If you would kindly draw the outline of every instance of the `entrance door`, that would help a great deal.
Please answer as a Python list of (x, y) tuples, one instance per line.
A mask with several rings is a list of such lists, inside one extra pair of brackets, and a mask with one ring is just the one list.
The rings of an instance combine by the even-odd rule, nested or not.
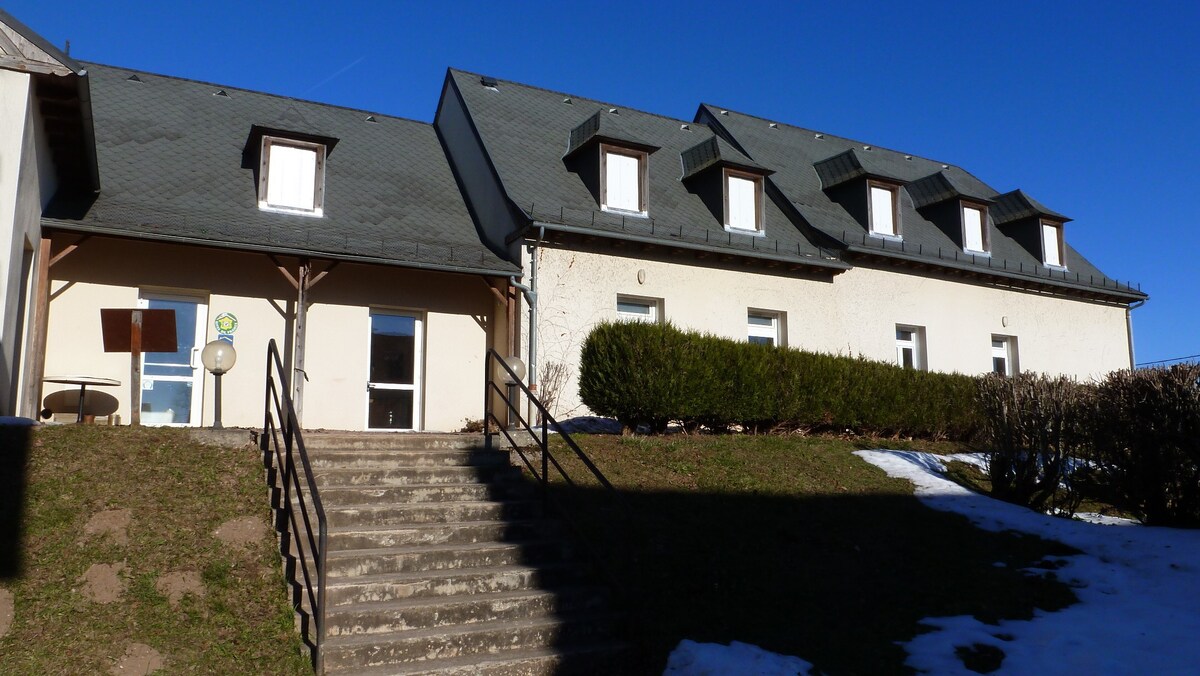
[(422, 321), (418, 315), (398, 313), (372, 312), (371, 327), (367, 428), (374, 429), (412, 430), (419, 427), (421, 408)]
[(201, 417), (204, 370), (198, 356), (204, 344), (207, 319), (207, 306), (203, 298), (173, 295), (143, 293), (139, 301), (140, 308), (174, 310), (176, 319), (177, 351), (143, 353), (141, 388), (141, 422), (150, 425), (199, 426)]

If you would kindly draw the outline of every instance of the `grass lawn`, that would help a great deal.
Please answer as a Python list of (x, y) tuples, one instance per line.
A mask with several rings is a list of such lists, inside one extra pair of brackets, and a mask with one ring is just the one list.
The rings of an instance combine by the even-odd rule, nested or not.
[[(0, 674), (108, 673), (136, 643), (147, 646), (161, 658), (165, 672), (311, 674), (296, 633), (269, 521), (268, 498), (258, 451), (201, 445), (190, 441), (183, 430), (63, 425), (43, 428), (31, 434), (24, 457), (11, 441), (4, 450), (5, 497), (0, 499), (7, 537), (0, 545), (8, 550), (0, 570), (0, 588), (12, 593), (14, 612), (12, 627), (0, 641)], [(214, 535), (222, 525), (239, 518), (258, 528), (245, 529), (247, 544), (231, 543)], [(13, 542), (13, 523), (19, 523), (21, 536)]]
[[(1031, 617), (1035, 607), (1054, 611), (1076, 601), (1073, 592), (1052, 574), (1022, 573), (1048, 556), (1074, 553), (1063, 545), (1016, 533), (998, 534), (977, 530), (963, 517), (929, 509), (913, 497), (910, 483), (890, 478), (851, 453), (858, 448), (911, 446), (894, 442), (860, 443), (832, 437), (715, 435), (632, 437), (579, 435), (576, 439), (616, 486), (630, 509), (617, 509), (598, 489), (554, 487), (562, 501), (581, 503), (577, 512), (616, 580), (631, 634), (649, 671), (661, 671), (668, 653), (682, 638), (726, 643), (736, 640), (804, 658), (824, 672), (840, 674), (904, 673), (905, 652), (896, 643), (920, 634), (922, 617), (973, 615), (984, 621)], [(566, 461), (568, 449), (558, 441), (555, 453), (575, 479), (586, 476), (580, 463)], [(922, 450), (947, 453), (960, 450), (948, 444), (915, 444)]]

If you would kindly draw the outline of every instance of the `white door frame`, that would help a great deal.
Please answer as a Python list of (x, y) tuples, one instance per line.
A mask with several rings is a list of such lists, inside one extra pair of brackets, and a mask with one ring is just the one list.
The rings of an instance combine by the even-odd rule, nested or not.
[[(143, 419), (143, 424), (150, 426), (195, 427), (201, 426), (203, 413), (205, 370), (200, 361), (200, 353), (206, 342), (207, 333), (208, 297), (204, 294), (190, 294), (186, 292), (160, 292), (139, 288), (138, 308), (148, 309), (150, 300), (163, 300), (196, 303), (197, 311), (194, 344), (189, 359), (189, 364), (193, 371), (192, 380), (192, 397), (189, 423), (148, 422)], [(185, 378), (169, 376), (147, 376), (145, 372), (147, 352), (141, 354), (141, 370), (143, 383), (148, 379), (181, 382), (186, 382)]]
[[(424, 313), (413, 310), (385, 309), (371, 309), (369, 313), (366, 340), (368, 379), (366, 396), (364, 400), (364, 429), (369, 431), (390, 432), (419, 431), (423, 428), (422, 424), (424, 375)], [(370, 373), (372, 354), (371, 333), (371, 318), (375, 315), (386, 315), (412, 318), (414, 322), (414, 361), (413, 384), (407, 385), (388, 383), (374, 383), (370, 381)], [(413, 428), (375, 428), (370, 426), (370, 398), (372, 389), (413, 391)]]

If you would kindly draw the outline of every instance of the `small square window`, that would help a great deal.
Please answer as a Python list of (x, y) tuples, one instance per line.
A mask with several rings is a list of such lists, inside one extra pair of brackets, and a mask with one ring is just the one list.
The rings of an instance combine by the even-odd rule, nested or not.
[(987, 213), (984, 207), (963, 203), (962, 209), (963, 245), (964, 251), (975, 253), (988, 253), (990, 249), (987, 228)]
[(782, 315), (779, 313), (754, 310), (749, 310), (747, 317), (747, 327), (748, 343), (759, 344), (774, 346), (782, 346)]
[(315, 216), (323, 216), (324, 169), (325, 149), (323, 145), (265, 136), (262, 141), (259, 193), (259, 208), (269, 210)]
[(898, 188), (894, 186), (875, 182), (869, 182), (869, 215), (870, 233), (877, 236), (897, 238), (901, 237), (898, 192)]
[(1011, 377), (1018, 373), (1017, 354), (1017, 339), (1012, 336), (993, 335), (991, 339), (992, 353), (992, 372), (1002, 376)]
[(629, 321), (635, 321), (649, 323), (659, 323), (661, 315), (661, 300), (656, 299), (626, 296), (618, 296), (616, 306), (618, 319)]
[(727, 170), (724, 173), (724, 189), (725, 225), (727, 229), (751, 232), (760, 232), (763, 228), (763, 185), (761, 176)]
[(1064, 268), (1066, 267), (1062, 253), (1062, 230), (1061, 225), (1055, 223), (1042, 221), (1041, 226), (1041, 235), (1043, 251), (1043, 261), (1046, 266)]
[(647, 171), (648, 157), (647, 153), (608, 146), (602, 146), (601, 187), (601, 210), (643, 215), (647, 214)]
[(924, 328), (916, 326), (897, 325), (895, 333), (896, 339), (896, 352), (897, 364), (904, 368), (920, 370), (926, 370), (924, 335)]

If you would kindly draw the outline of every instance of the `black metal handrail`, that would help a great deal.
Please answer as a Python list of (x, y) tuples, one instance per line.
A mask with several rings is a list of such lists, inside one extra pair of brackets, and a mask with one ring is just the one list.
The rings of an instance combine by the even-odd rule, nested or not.
[[(312, 622), (307, 628), (307, 640), (312, 649), (312, 663), (317, 674), (323, 673), (323, 647), (325, 636), (325, 620), (327, 576), (328, 525), (290, 393), (289, 384), (275, 340), (271, 339), (267, 349), (266, 388), (263, 432), (260, 436), (260, 446), (271, 486), (275, 488), (274, 473), (283, 468), (279, 481), (280, 493), (274, 506), (283, 521), (277, 523), (288, 549), (294, 549), (295, 562), (300, 574), (292, 570), (289, 576), (294, 582), (302, 583), (302, 593), (307, 596)], [(306, 503), (306, 491), (316, 517), (316, 533)], [(303, 473), (303, 484), (297, 470), (296, 455)], [(293, 603), (298, 611), (303, 597)], [(298, 508), (293, 506), (293, 494)]]

